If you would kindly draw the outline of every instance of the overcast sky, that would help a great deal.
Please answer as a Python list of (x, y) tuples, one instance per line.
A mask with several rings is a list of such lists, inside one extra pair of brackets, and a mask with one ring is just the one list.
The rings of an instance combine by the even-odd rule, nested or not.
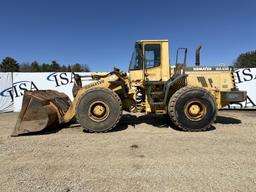
[(56, 60), (62, 64), (71, 64), (75, 63), (88, 64), (92, 71), (110, 71), (115, 65), (127, 71), (135, 41), (141, 39), (170, 39), (171, 63), (175, 61), (175, 52), (178, 47), (189, 47), (189, 64), (194, 66), (194, 51), (199, 44), (203, 44), (202, 55), (202, 65), (208, 65), (231, 64), (237, 58), (240, 53), (256, 49), (256, 0), (250, 0), (161, 0), (58, 0), (0, 0), (0, 60), (9, 55), (19, 62), (30, 62), (34, 60), (47, 63)]

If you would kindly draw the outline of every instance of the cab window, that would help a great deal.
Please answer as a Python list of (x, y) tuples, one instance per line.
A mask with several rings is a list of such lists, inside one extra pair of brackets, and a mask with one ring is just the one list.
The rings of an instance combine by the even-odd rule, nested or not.
[(145, 44), (144, 50), (145, 50), (144, 54), (145, 62), (145, 67), (146, 69), (160, 66), (160, 60), (161, 62), (160, 53), (160, 44), (147, 44), (146, 46)]
[(138, 44), (136, 44), (135, 47), (135, 49), (134, 49), (130, 63), (129, 70), (142, 70), (143, 66), (142, 67), (141, 56), (140, 48)]

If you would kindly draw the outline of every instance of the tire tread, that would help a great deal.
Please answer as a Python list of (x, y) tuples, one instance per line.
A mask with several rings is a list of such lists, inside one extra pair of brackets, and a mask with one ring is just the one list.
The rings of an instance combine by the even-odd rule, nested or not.
[(107, 88), (99, 87), (94, 87), (96, 88), (92, 88), (85, 92), (81, 97), (82, 98), (87, 94), (94, 91), (99, 90), (103, 90), (109, 92), (107, 93), (111, 95), (111, 96), (115, 98), (116, 102), (118, 102), (120, 108), (119, 112), (120, 110), (118, 117), (112, 127), (109, 128), (103, 131), (94, 131), (90, 129), (86, 128), (81, 125), (81, 122), (79, 118), (78, 112), (77, 111), (76, 118), (78, 122), (83, 128), (86, 132), (93, 133), (104, 133), (108, 132), (114, 128), (119, 122), (122, 116), (122, 103), (120, 97), (112, 90)]
[(213, 123), (216, 119), (216, 112), (215, 115), (212, 119), (208, 126), (203, 127), (198, 129), (189, 129), (184, 127), (181, 122), (178, 121), (175, 109), (175, 106), (178, 99), (185, 93), (189, 91), (195, 90), (199, 90), (203, 91), (208, 94), (207, 96), (213, 100), (216, 108), (216, 100), (212, 94), (208, 91), (206, 89), (199, 87), (188, 86), (184, 87), (175, 92), (171, 98), (170, 99), (168, 106), (168, 112), (172, 122), (179, 128), (184, 131), (197, 132), (204, 131), (208, 130)]

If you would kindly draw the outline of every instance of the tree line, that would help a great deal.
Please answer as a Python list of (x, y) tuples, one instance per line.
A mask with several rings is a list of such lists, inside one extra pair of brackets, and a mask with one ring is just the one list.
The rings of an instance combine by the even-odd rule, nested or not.
[(85, 64), (81, 64), (77, 63), (72, 65), (62, 65), (58, 63), (56, 62), (58, 61), (53, 61), (49, 64), (45, 63), (40, 64), (39, 62), (35, 61), (34, 61), (30, 63), (23, 63), (19, 64), (15, 59), (10, 57), (5, 57), (0, 64), (0, 71), (3, 72), (88, 72), (90, 71), (89, 66)]
[[(89, 66), (85, 64), (81, 64), (77, 63), (72, 65), (62, 65), (56, 62), (57, 61), (52, 61), (50, 64), (44, 63), (41, 64), (36, 61), (34, 61), (30, 63), (23, 63), (19, 64), (16, 60), (10, 57), (5, 57), (0, 64), (0, 72), (73, 72), (88, 72), (90, 71)], [(256, 49), (255, 51), (251, 51), (244, 53), (240, 54), (240, 55), (234, 62), (234, 67), (239, 68), (251, 68), (256, 67)]]
[(240, 68), (255, 68), (256, 66), (256, 49), (255, 51), (251, 51), (244, 53), (241, 54), (236, 60), (234, 64), (235, 67)]

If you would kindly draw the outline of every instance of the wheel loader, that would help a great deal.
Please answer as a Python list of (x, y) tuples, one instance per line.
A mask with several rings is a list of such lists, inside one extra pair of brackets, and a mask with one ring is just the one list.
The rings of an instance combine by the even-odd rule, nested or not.
[[(133, 113), (144, 113), (165, 114), (174, 124), (178, 128), (185, 131), (202, 131), (208, 129), (212, 124), (216, 118), (217, 110), (229, 104), (245, 101), (246, 97), (246, 91), (239, 91), (236, 87), (231, 67), (204, 67), (200, 66), (199, 58), (200, 46), (196, 52), (196, 66), (190, 68), (186, 66), (187, 48), (181, 48), (177, 50), (177, 57), (175, 67), (170, 67), (169, 58), (169, 44), (168, 40), (140, 40), (135, 43), (134, 51), (132, 55), (128, 73), (121, 71), (117, 68), (108, 73), (95, 73), (91, 76), (94, 81), (87, 85), (82, 86), (82, 76), (74, 74), (75, 81), (73, 88), (74, 101), (70, 100), (67, 95), (52, 90), (26, 91), (24, 95), (21, 112), (20, 113), (12, 136), (16, 136), (28, 133), (41, 131), (49, 127), (53, 127), (63, 124), (68, 123), (75, 118), (85, 131), (94, 133), (107, 132), (114, 128), (120, 120), (122, 115), (122, 111), (127, 111)], [(182, 62), (178, 62), (181, 52), (183, 53)]]

